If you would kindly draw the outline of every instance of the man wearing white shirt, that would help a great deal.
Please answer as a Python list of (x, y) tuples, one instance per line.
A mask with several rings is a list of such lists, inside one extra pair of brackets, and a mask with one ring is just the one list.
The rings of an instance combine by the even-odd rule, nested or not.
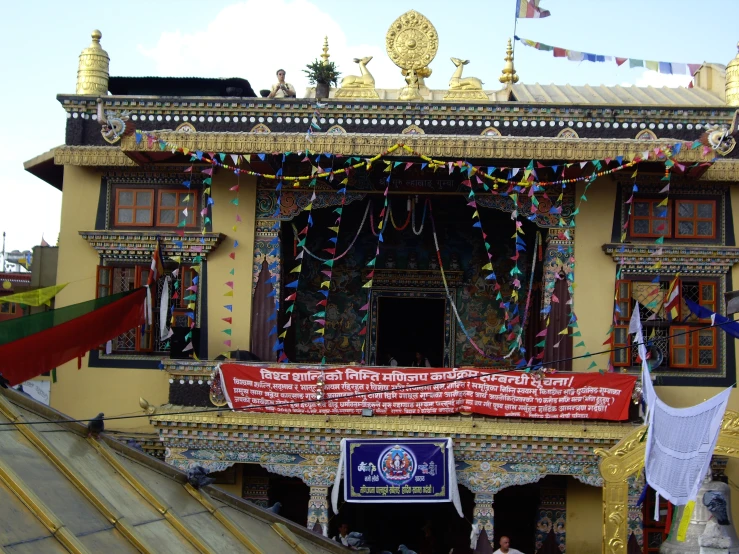
[(516, 549), (510, 547), (510, 541), (509, 537), (505, 536), (501, 536), (500, 541), (500, 548), (492, 554), (523, 554), (522, 552)]

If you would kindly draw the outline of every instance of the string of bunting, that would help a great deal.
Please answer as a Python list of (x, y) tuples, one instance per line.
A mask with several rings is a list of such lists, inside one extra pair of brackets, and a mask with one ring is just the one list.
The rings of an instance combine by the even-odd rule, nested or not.
[[(231, 315), (221, 318), (228, 326), (221, 331), (228, 337), (222, 342), (227, 349), (223, 354), (227, 359), (231, 358), (233, 323), (233, 307), (235, 291), (235, 266), (236, 250), (239, 245), (238, 241), (235, 237), (229, 257), (232, 261), (232, 266), (229, 271), (229, 278), (224, 284), (228, 289), (222, 296), (232, 298), (232, 304), (224, 305), (224, 309)], [(230, 203), (236, 206), (235, 221), (232, 230), (236, 233), (238, 229), (238, 225), (241, 221), (239, 210), (240, 172), (236, 170), (237, 184), (228, 189), (235, 193)], [(233, 163), (238, 163), (238, 155), (232, 154)]]
[[(388, 173), (384, 192), (383, 207), (379, 215), (378, 232), (375, 253), (374, 257), (365, 264), (369, 269), (365, 282), (361, 287), (367, 289), (367, 294), (366, 303), (359, 309), (365, 313), (361, 322), (363, 326), (359, 334), (363, 337), (361, 349), (361, 364), (366, 364), (366, 337), (368, 326), (369, 307), (375, 270), (380, 251), (380, 245), (384, 240), (383, 236), (387, 227), (384, 225), (386, 213), (389, 209), (388, 202), (388, 197), (393, 167), (398, 167), (385, 160), (386, 167), (383, 171)], [(392, 152), (400, 146), (396, 145), (390, 148)], [(371, 170), (371, 165), (368, 165), (367, 171)]]
[[(277, 198), (275, 211), (272, 217), (275, 222), (271, 229), (274, 235), (269, 244), (270, 250), (267, 256), (267, 261), (274, 260), (268, 264), (268, 270), (270, 274), (267, 284), (272, 284), (272, 290), (266, 297), (274, 299), (274, 309), (271, 315), (267, 318), (267, 323), (272, 322), (272, 327), (267, 337), (278, 335), (278, 321), (280, 305), (280, 288), (278, 278), (276, 274), (279, 266), (279, 256), (280, 240), (279, 236), (282, 206), (282, 181), (278, 181), (276, 187)], [(273, 348), (277, 358), (286, 360), (284, 353), (284, 339), (287, 327), (276, 339), (276, 343)], [(297, 236), (297, 228), (294, 235)], [(284, 161), (285, 155), (282, 156)]]
[(325, 330), (326, 324), (328, 299), (330, 292), (333, 269), (336, 259), (336, 254), (338, 243), (338, 237), (340, 231), (343, 211), (346, 201), (346, 188), (348, 181), (348, 177), (341, 182), (342, 187), (338, 192), (341, 196), (341, 205), (332, 211), (338, 215), (333, 225), (328, 228), (334, 235), (327, 240), (332, 244), (323, 250), (333, 257), (321, 263), (329, 269), (321, 269), (321, 273), (327, 278), (320, 283), (319, 292), (325, 297), (317, 303), (317, 307), (319, 311), (314, 315), (314, 321), (317, 325), (316, 333), (317, 337), (313, 342), (321, 345), (322, 357), (321, 364), (326, 364), (326, 359)]
[(702, 65), (700, 64), (680, 63), (648, 60), (588, 53), (550, 45), (524, 38), (514, 36), (515, 40), (519, 41), (525, 45), (541, 51), (552, 51), (555, 58), (565, 58), (571, 61), (582, 62), (582, 61), (595, 62), (615, 62), (619, 67), (628, 62), (630, 68), (643, 68), (664, 74), (687, 75), (694, 75)]

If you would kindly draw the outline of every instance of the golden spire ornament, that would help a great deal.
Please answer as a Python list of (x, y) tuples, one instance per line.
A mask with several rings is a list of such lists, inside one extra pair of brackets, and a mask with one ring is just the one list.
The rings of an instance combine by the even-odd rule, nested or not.
[[(732, 106), (739, 106), (739, 53), (737, 53), (736, 57), (731, 60), (727, 66), (726, 70), (725, 93), (725, 100), (727, 105)], [(739, 51), (739, 44), (736, 45)]]
[(109, 73), (109, 57), (106, 51), (101, 48), (100, 41), (102, 34), (99, 30), (94, 30), (91, 35), (92, 39), (91, 45), (83, 50), (79, 57), (79, 62), (76, 89), (76, 94), (89, 95), (107, 95), (108, 91)]
[(515, 71), (513, 53), (512, 42), (509, 37), (507, 44), (505, 62), (506, 62), (502, 71), (502, 74), (499, 79), (500, 82), (506, 84), (511, 85), (518, 82), (519, 78)]
[(322, 58), (324, 66), (325, 65), (329, 64), (329, 60), (330, 54), (327, 52), (329, 51), (328, 40), (327, 36), (324, 37), (323, 52), (320, 57)]

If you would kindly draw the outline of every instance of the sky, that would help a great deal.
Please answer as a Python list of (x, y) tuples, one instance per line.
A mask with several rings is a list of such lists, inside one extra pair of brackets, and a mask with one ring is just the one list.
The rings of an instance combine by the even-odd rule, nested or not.
[[(446, 89), (454, 67), (449, 57), (471, 60), (463, 75), (481, 78), (486, 89), (498, 89), (507, 39), (513, 35), (515, 0), (244, 0), (127, 0), (123, 2), (101, 2), (97, 0), (27, 0), (3, 3), (3, 31), (0, 35), (1, 106), (0, 143), (5, 159), (5, 173), (0, 182), (0, 233), (7, 232), (7, 251), (30, 249), (44, 238), (53, 246), (58, 237), (62, 193), (23, 170), (23, 162), (64, 143), (65, 113), (56, 98), (57, 93), (74, 93), (79, 52), (90, 44), (90, 32), (97, 28), (103, 32), (102, 45), (111, 58), (110, 71), (113, 76), (176, 76), (239, 77), (248, 79), (256, 92), (272, 85), (276, 69), (283, 67), (299, 94), (309, 85), (301, 69), (320, 55), (324, 37), (328, 35), (330, 56), (344, 75), (360, 73), (352, 58), (374, 56), (368, 67), (380, 88), (400, 88), (405, 82), (385, 52), (385, 33), (392, 22), (405, 11), (415, 8), (434, 24), (439, 37), (439, 49), (426, 82), (430, 88)], [(674, 0), (670, 3), (638, 0), (540, 0), (552, 15), (546, 19), (518, 20), (516, 35), (559, 47), (605, 55), (682, 63), (728, 63), (737, 52), (739, 4), (736, 0)], [(687, 76), (669, 76), (607, 63), (572, 62), (519, 44), (515, 53), (515, 66), (522, 83), (589, 85), (681, 86), (690, 82)]]

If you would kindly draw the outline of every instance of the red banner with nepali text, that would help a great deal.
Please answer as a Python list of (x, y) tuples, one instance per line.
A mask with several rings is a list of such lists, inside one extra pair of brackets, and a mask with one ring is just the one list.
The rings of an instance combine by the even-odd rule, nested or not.
[[(296, 369), (277, 366), (225, 363), (220, 365), (221, 383), (231, 409), (278, 413), (305, 414), (360, 415), (363, 409), (371, 409), (375, 415), (451, 414), (465, 412), (497, 417), (572, 419), (626, 420), (636, 376), (617, 373), (558, 373), (539, 378), (534, 373), (501, 371), (496, 373), (494, 369), (338, 367)], [(323, 374), (324, 400), (316, 401), (317, 382)]]

